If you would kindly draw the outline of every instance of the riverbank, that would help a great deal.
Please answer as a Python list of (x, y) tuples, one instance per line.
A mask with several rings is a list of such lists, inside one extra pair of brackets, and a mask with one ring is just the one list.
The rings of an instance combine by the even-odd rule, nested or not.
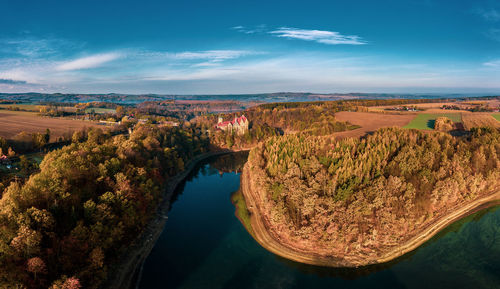
[(478, 211), (495, 205), (500, 204), (500, 190), (497, 190), (468, 204), (462, 206), (451, 213), (441, 216), (436, 220), (424, 228), (417, 234), (398, 246), (388, 251), (377, 254), (376, 258), (371, 259), (359, 256), (350, 256), (343, 258), (332, 256), (327, 256), (319, 254), (311, 250), (303, 250), (294, 248), (293, 244), (284, 242), (278, 233), (271, 229), (271, 223), (261, 213), (266, 205), (261, 198), (259, 187), (255, 178), (251, 173), (251, 163), (247, 162), (243, 170), (241, 177), (241, 188), (250, 216), (250, 220), (252, 235), (258, 243), (271, 252), (282, 257), (298, 262), (313, 265), (335, 267), (357, 267), (388, 262), (414, 250), (426, 242), (442, 230), (453, 223), (465, 217)]
[(210, 157), (231, 153), (244, 150), (234, 150), (224, 149), (226, 150), (213, 151), (196, 156), (186, 165), (184, 171), (169, 179), (165, 185), (165, 191), (163, 195), (163, 199), (156, 213), (140, 235), (136, 239), (117, 263), (115, 263), (110, 271), (108, 280), (103, 288), (117, 289), (132, 288), (136, 288), (140, 275), (142, 269), (142, 265), (154, 246), (162, 231), (166, 221), (168, 212), (171, 204), (171, 200), (178, 185), (188, 176), (198, 163)]

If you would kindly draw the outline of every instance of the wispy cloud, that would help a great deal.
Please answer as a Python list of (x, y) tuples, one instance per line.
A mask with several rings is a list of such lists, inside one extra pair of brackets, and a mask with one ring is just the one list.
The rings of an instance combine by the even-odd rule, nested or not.
[(256, 54), (256, 52), (249, 51), (243, 50), (207, 50), (209, 51), (190, 52), (190, 51), (178, 53), (170, 54), (173, 58), (178, 59), (204, 59), (213, 61), (218, 62), (230, 59), (240, 58), (240, 57), (252, 54)]
[(64, 40), (60, 39), (50, 38), (40, 38), (28, 37), (30, 38), (14, 39), (0, 39), (0, 52), (13, 55), (17, 55), (29, 58), (45, 57), (52, 56), (58, 53), (59, 51), (68, 49), (73, 50), (78, 49), (82, 47), (81, 43), (79, 44)]
[(320, 43), (332, 45), (344, 44), (355, 45), (360, 45), (367, 43), (361, 39), (361, 37), (354, 35), (343, 35), (338, 32), (333, 31), (315, 30), (299, 29), (297, 28), (283, 27), (276, 30), (268, 32), (278, 37), (303, 40), (310, 41), (314, 41)]
[(262, 25), (258, 25), (252, 28), (250, 28), (243, 26), (240, 25), (238, 26), (231, 27), (231, 29), (247, 34), (261, 33), (266, 31), (266, 27), (268, 27), (264, 24), (260, 24)]
[(495, 9), (487, 9), (479, 8), (474, 10), (474, 13), (480, 16), (485, 20), (493, 22), (500, 21), (500, 11), (499, 11)]
[(6, 79), (0, 78), (0, 84), (24, 84), (28, 83), (26, 81), (22, 81), (10, 79)]
[(147, 51), (137, 52), (131, 52), (128, 57), (143, 61), (155, 61), (158, 63), (167, 61), (169, 65), (183, 65), (187, 64), (195, 67), (202, 66), (216, 66), (225, 61), (241, 58), (246, 56), (264, 54), (264, 52), (247, 50), (207, 50), (203, 51), (194, 51), (172, 52)]
[(78, 70), (98, 67), (106, 63), (117, 59), (123, 56), (121, 53), (111, 52), (112, 53), (98, 54), (94, 55), (80, 58), (70, 61), (61, 64), (56, 67), (57, 70), (62, 71)]
[(333, 31), (319, 30), (302, 29), (290, 27), (282, 27), (275, 29), (268, 29), (265, 24), (250, 28), (241, 25), (230, 28), (242, 33), (250, 34), (259, 33), (268, 33), (274, 36), (283, 38), (304, 40), (307, 41), (312, 41), (324, 44), (333, 45), (345, 44), (350, 45), (357, 45), (368, 44), (360, 36), (354, 35), (344, 35), (338, 32)]
[(487, 67), (500, 68), (500, 60), (494, 60), (492, 61), (491, 61), (483, 63), (483, 65)]
[(178, 93), (233, 93), (294, 90), (292, 91), (321, 91), (326, 92), (352, 90), (383, 91), (387, 89), (404, 89), (408, 87), (421, 87), (441, 89), (443, 87), (476, 87), (496, 89), (500, 87), (495, 81), (496, 73), (483, 69), (483, 74), (473, 73), (467, 68), (452, 68), (445, 64), (400, 63), (388, 66), (384, 61), (371, 57), (353, 58), (335, 54), (315, 55), (298, 53), (291, 55), (227, 64), (223, 66), (187, 68), (159, 68), (154, 71), (149, 71), (136, 78), (132, 77), (122, 81), (128, 84), (135, 83), (134, 87), (143, 83), (148, 83), (153, 87), (162, 87), (170, 91), (174, 89)]
[(493, 40), (498, 41), (500, 42), (500, 29), (492, 28), (490, 29), (484, 33), (485, 36)]

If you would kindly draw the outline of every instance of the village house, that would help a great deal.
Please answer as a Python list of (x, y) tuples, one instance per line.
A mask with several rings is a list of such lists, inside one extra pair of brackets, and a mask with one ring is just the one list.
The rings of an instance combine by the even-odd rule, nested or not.
[(225, 131), (229, 131), (229, 130), (237, 133), (238, 134), (244, 134), (247, 130), (248, 132), (249, 123), (248, 119), (243, 115), (239, 117), (235, 117), (232, 121), (223, 121), (223, 118), (219, 116), (217, 126), (216, 124), (215, 128), (218, 129)]

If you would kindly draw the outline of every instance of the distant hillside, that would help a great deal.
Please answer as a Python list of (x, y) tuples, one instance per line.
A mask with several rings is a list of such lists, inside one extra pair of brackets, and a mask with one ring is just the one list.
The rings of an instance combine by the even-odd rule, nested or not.
[(341, 100), (339, 99), (382, 99), (405, 98), (425, 99), (440, 98), (463, 98), (485, 96), (477, 94), (395, 94), (373, 93), (331, 93), (327, 94), (309, 93), (285, 92), (279, 92), (277, 93), (247, 94), (202, 95), (169, 95), (147, 94), (133, 95), (135, 94), (118, 94), (114, 93), (106, 94), (68, 94), (56, 93), (52, 94), (36, 93), (0, 93), (0, 99), (27, 102), (45, 102), (49, 101), (56, 102), (68, 102), (72, 103), (97, 101), (118, 103), (123, 104), (134, 104), (146, 101), (183, 100), (230, 100), (244, 102), (289, 102), (312, 101)]

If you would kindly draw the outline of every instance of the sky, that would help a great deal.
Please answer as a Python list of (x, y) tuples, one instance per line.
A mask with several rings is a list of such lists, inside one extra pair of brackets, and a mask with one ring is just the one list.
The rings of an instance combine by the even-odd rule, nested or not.
[(428, 0), (274, 1), (178, 0), (174, 1), (80, 0), (0, 0), (0, 92), (27, 92), (165, 94), (221, 94), (287, 92), (341, 93), (346, 92), (429, 93), (471, 93), (500, 94), (500, 1)]

